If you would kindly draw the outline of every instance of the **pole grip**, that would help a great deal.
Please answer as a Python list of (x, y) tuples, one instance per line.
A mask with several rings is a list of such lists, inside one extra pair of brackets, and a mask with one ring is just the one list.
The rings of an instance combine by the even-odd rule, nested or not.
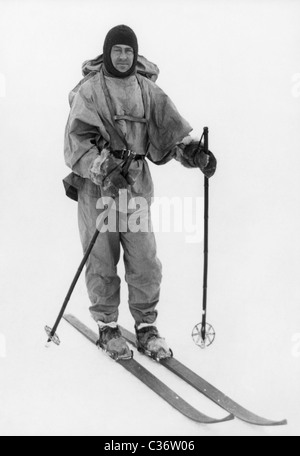
[(209, 152), (209, 129), (208, 127), (204, 127), (204, 152), (207, 153)]

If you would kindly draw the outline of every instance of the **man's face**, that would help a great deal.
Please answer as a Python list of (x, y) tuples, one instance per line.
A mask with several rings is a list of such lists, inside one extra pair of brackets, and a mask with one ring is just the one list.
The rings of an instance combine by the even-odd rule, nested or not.
[(124, 45), (115, 45), (112, 47), (111, 54), (111, 60), (115, 68), (120, 72), (124, 73), (126, 72), (132, 67), (134, 59), (134, 50), (130, 46)]

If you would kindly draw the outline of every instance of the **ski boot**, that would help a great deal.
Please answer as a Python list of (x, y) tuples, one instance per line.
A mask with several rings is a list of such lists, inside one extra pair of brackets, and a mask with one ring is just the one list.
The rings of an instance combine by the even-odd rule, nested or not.
[(148, 356), (158, 362), (164, 359), (173, 357), (173, 352), (168, 346), (165, 340), (160, 336), (158, 331), (155, 326), (147, 326), (140, 329), (135, 327), (137, 339), (137, 345), (138, 351)]
[(99, 341), (97, 342), (97, 346), (106, 352), (112, 359), (116, 361), (123, 360), (129, 360), (133, 358), (133, 351), (130, 350), (125, 339), (123, 338), (120, 330), (117, 325), (113, 326), (107, 325), (99, 325)]

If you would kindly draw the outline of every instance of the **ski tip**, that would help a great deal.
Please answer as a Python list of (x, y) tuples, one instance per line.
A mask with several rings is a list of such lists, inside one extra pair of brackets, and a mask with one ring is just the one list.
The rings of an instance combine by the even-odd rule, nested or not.
[(284, 420), (276, 422), (277, 421), (271, 422), (270, 422), (269, 426), (287, 426), (288, 424), (288, 420), (284, 419)]
[(255, 416), (256, 417), (245, 419), (244, 417), (238, 416), (236, 414), (236, 418), (238, 418), (247, 423), (251, 425), (263, 427), (275, 427), (284, 426), (288, 425), (288, 421), (286, 419), (279, 421), (274, 421)]

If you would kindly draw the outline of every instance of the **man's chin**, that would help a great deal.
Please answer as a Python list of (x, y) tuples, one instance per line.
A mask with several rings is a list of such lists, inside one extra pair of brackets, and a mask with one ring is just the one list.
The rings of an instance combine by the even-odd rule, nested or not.
[(116, 67), (118, 71), (122, 72), (123, 73), (127, 72), (130, 68), (130, 66), (128, 65), (117, 65)]

